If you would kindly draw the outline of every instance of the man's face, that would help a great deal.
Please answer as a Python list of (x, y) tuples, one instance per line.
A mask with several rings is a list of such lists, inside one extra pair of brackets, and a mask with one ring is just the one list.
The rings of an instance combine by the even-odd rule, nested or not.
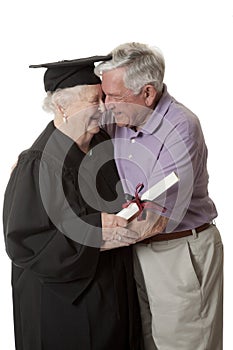
[(137, 126), (144, 124), (149, 111), (145, 104), (143, 96), (143, 92), (139, 93), (138, 95), (134, 95), (133, 92), (125, 87), (124, 82), (125, 67), (120, 67), (103, 73), (102, 78), (102, 88), (105, 95), (105, 104), (107, 109), (112, 110), (114, 115), (116, 124), (120, 127), (129, 127), (129, 128)]

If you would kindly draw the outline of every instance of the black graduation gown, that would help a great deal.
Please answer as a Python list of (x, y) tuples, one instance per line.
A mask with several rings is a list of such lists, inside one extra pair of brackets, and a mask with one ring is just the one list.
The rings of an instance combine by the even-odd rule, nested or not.
[[(111, 145), (101, 141), (109, 139), (107, 134), (102, 130), (92, 138), (92, 146), (101, 147), (89, 157), (84, 165), (79, 179), (80, 168), (85, 155), (70, 139), (55, 128), (51, 121), (29, 150), (25, 151), (19, 156), (18, 163), (12, 174), (5, 193), (3, 218), (6, 249), (9, 256), (12, 260), (12, 279), (15, 337), (16, 350), (141, 350), (141, 331), (138, 302), (133, 276), (132, 257), (132, 247), (127, 247), (101, 252), (98, 246), (101, 239), (101, 218), (100, 211), (108, 211), (107, 202), (116, 199), (116, 184), (119, 180), (114, 161), (109, 161), (98, 171), (95, 185), (95, 170), (100, 164), (99, 155), (108, 154), (109, 159), (113, 158)], [(94, 190), (95, 186), (104, 200), (103, 204)], [(69, 236), (69, 224), (74, 220), (71, 228), (74, 232)], [(77, 224), (74, 217), (82, 219)], [(45, 183), (41, 172), (45, 174)], [(84, 194), (79, 192), (84, 189)]]

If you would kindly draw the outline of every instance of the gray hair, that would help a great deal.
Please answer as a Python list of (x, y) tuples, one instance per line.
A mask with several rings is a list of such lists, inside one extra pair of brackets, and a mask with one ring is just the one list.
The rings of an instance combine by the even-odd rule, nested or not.
[(112, 52), (112, 60), (104, 62), (98, 65), (95, 69), (95, 74), (100, 77), (101, 77), (104, 72), (112, 70), (116, 68), (122, 67), (126, 67), (126, 73), (125, 71), (124, 81), (125, 87), (131, 90), (136, 94), (139, 94), (142, 88), (147, 84), (153, 85), (158, 92), (161, 92), (163, 88), (163, 81), (165, 70), (165, 63), (163, 55), (158, 48), (151, 48), (144, 44), (132, 42), (133, 43), (129, 43), (123, 44), (115, 48)]
[(47, 92), (47, 95), (44, 100), (43, 105), (43, 109), (47, 112), (52, 113), (56, 116), (57, 110), (57, 106), (59, 105), (63, 107), (65, 109), (76, 100), (79, 99), (80, 101), (84, 101), (88, 87), (87, 85), (80, 85), (82, 86), (77, 86), (69, 88), (59, 89), (53, 92)]

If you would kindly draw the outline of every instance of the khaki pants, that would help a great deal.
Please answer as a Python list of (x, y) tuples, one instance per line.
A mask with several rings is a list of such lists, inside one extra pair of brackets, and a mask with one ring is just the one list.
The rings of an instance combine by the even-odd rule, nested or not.
[(140, 303), (144, 337), (145, 350), (222, 350), (222, 317), (223, 309), (222, 305), (223, 295), (223, 247), (219, 232), (215, 225), (211, 226), (197, 235), (195, 231), (192, 236), (169, 241), (157, 242), (150, 244), (136, 244), (135, 249), (135, 275)]

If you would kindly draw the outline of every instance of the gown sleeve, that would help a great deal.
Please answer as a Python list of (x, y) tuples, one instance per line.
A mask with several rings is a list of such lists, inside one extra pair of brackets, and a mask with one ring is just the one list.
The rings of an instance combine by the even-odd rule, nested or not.
[[(82, 210), (79, 206), (78, 200), (72, 176), (65, 178), (61, 181), (60, 175), (57, 171), (52, 161), (41, 160), (39, 156), (29, 152), (19, 158), (19, 162), (12, 174), (5, 193), (3, 215), (3, 219), (6, 250), (9, 256), (15, 265), (25, 269), (30, 269), (41, 279), (45, 282), (64, 282), (77, 280), (92, 279), (95, 273), (100, 251), (98, 247), (93, 245), (84, 244), (82, 240), (99, 230), (101, 232), (101, 220), (100, 213), (83, 214), (84, 220), (79, 219), (82, 215)], [(58, 194), (63, 182), (64, 182), (72, 195), (68, 202), (64, 196)], [(75, 220), (80, 223), (70, 237), (67, 231), (70, 227), (70, 219)], [(45, 184), (39, 173), (42, 168), (46, 179)], [(53, 223), (47, 211), (51, 211), (51, 216), (55, 216), (55, 223)], [(75, 207), (71, 209), (71, 201)], [(44, 199), (48, 203), (43, 203)], [(42, 192), (47, 193), (44, 196)]]

